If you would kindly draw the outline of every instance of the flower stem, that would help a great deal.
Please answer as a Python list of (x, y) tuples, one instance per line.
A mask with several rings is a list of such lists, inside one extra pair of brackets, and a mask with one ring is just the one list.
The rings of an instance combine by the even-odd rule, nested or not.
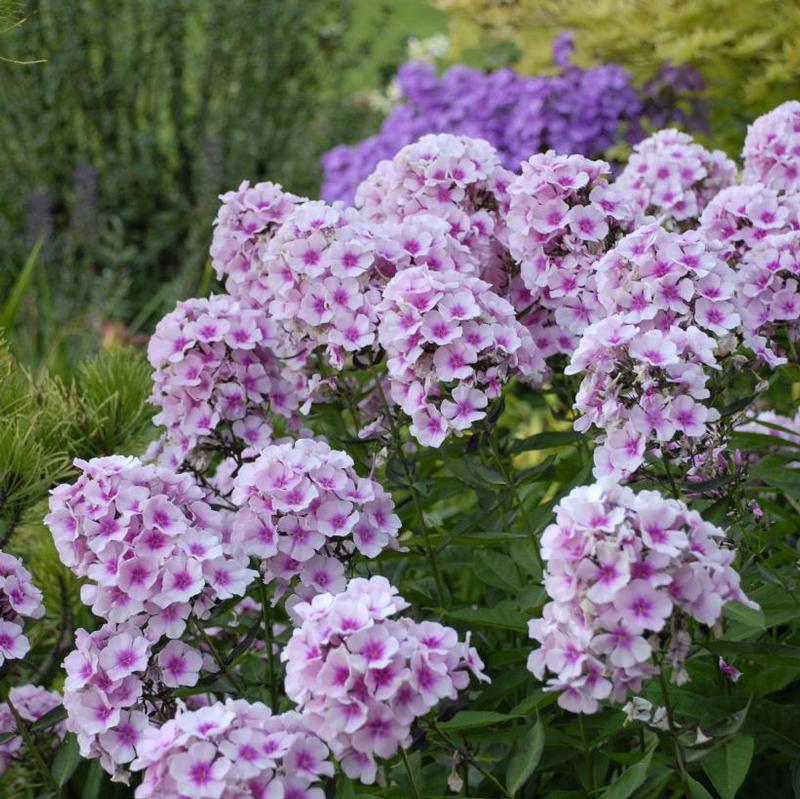
[(234, 687), (238, 689), (244, 694), (245, 692), (245, 687), (235, 675), (230, 670), (211, 639), (198, 619), (194, 616), (195, 627), (200, 637), (207, 647), (220, 670), (229, 680)]
[(271, 705), (273, 712), (277, 712), (278, 700), (278, 694), (275, 671), (273, 647), (273, 637), (271, 613), (269, 601), (267, 596), (266, 587), (262, 580), (260, 586), (261, 596), (262, 612), (264, 627), (264, 642), (266, 647), (267, 661), (267, 672), (269, 681), (269, 685)]
[(458, 752), (463, 761), (469, 763), (495, 786), (500, 793), (498, 795), (508, 799), (514, 799), (514, 796), (499, 781), (496, 777), (478, 763), (470, 755), (466, 753), (445, 733), (441, 730), (434, 719), (431, 719), (431, 727), (443, 741), (455, 751)]
[(524, 523), (532, 544), (535, 558), (541, 574), (544, 570), (544, 565), (540, 550), (539, 541), (525, 511), (523, 503), (512, 475), (506, 469), (501, 456), (493, 430), (489, 437), (490, 439), (491, 447), (497, 467), (511, 492), (514, 506), (519, 517), (523, 519)]
[(422, 799), (422, 795), (418, 786), (405, 749), (401, 748), (400, 751), (401, 755), (409, 780), (413, 795), (417, 799)]
[(678, 489), (671, 470), (669, 464), (669, 457), (665, 452), (663, 459), (665, 470), (670, 483), (671, 488), (674, 498), (680, 500), (680, 493)]
[(10, 695), (6, 699), (6, 703), (11, 713), (14, 718), (17, 729), (23, 739), (28, 750), (47, 787), (60, 798), (62, 795), (61, 789), (56, 783), (30, 731), (11, 700)]
[(402, 444), (400, 433), (391, 410), (379, 377), (376, 381), (383, 407), (390, 427), (395, 453), (401, 464), (405, 475), (408, 488), (424, 538), (426, 552), (431, 563), (439, 606), (444, 608), (444, 592), (443, 581), (435, 555), (435, 551), (431, 543), (429, 530), (425, 519), (420, 496), (416, 489), (413, 471), (406, 459), (402, 449)]
[(667, 720), (674, 751), (675, 758), (685, 795), (689, 796), (689, 779), (680, 745), (677, 739), (677, 729), (674, 720), (674, 712), (664, 674), (663, 667), (660, 663), (659, 668), (659, 681), (667, 715)]

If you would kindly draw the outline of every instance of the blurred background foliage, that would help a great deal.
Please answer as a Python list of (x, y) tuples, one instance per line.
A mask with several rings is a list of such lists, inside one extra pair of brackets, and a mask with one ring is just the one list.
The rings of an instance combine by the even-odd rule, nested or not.
[(206, 294), (215, 287), (206, 257), (219, 194), (245, 180), (276, 180), (299, 195), (318, 196), (321, 154), (337, 144), (356, 142), (377, 131), (385, 111), (373, 102), (408, 57), (408, 40), (450, 32), (450, 54), (442, 69), (461, 61), (486, 70), (511, 65), (526, 74), (553, 73), (552, 41), (560, 31), (572, 30), (576, 39), (575, 62), (579, 67), (617, 61), (643, 86), (667, 63), (698, 67), (706, 80), (711, 122), (707, 142), (736, 154), (749, 120), (792, 95), (800, 69), (800, 5), (782, 0), (671, 0), (657, 5), (644, 0), (234, 0), (0, 0), (0, 136), (3, 142), (0, 175), (0, 300), (11, 311), (0, 320), (13, 351), (25, 364), (69, 379), (79, 361), (109, 344), (142, 345), (154, 323), (182, 297)]
[(511, 65), (524, 74), (538, 74), (552, 70), (551, 47), (553, 38), (562, 30), (574, 31), (576, 44), (575, 63), (584, 67), (616, 61), (632, 72), (641, 84), (655, 77), (664, 64), (689, 65), (699, 70), (706, 81), (711, 123), (707, 141), (737, 157), (748, 122), (785, 101), (797, 97), (800, 80), (800, 4), (791, 0), (665, 0), (656, 3), (651, 0), (432, 0), (438, 8), (449, 13), (453, 60)]
[[(212, 287), (206, 260), (218, 194), (244, 180), (274, 179), (298, 194), (316, 196), (319, 182), (319, 154), (338, 142), (363, 136), (379, 123), (368, 110), (348, 100), (359, 87), (379, 84), (404, 56), (406, 35), (441, 25), (441, 15), (421, 2), (383, 3), (360, 0), (231, 0), (223, 3), (212, 0), (32, 0), (4, 4), (0, 23), (0, 100), (3, 167), (0, 171), (0, 301), (22, 280), (27, 290), (9, 334), (13, 348), (26, 362), (46, 365), (66, 377), (73, 363), (107, 340), (134, 343), (181, 297), (205, 293)], [(28, 275), (22, 266), (39, 242), (41, 248)], [(32, 66), (19, 62), (46, 60)]]

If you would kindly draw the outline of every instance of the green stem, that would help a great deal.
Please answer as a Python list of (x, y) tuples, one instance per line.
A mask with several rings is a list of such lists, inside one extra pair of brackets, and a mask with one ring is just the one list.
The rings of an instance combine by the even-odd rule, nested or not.
[(19, 714), (9, 695), (6, 699), (7, 705), (11, 713), (14, 718), (17, 729), (24, 741), (26, 746), (30, 753), (38, 770), (49, 789), (59, 797), (63, 796), (60, 788), (56, 783), (34, 739), (24, 721)]
[(421, 500), (415, 486), (414, 474), (406, 459), (402, 449), (402, 440), (379, 377), (376, 380), (379, 393), (390, 428), (394, 445), (395, 453), (402, 465), (410, 493), (424, 538), (426, 552), (431, 563), (439, 606), (445, 608), (443, 581), (435, 555), (435, 551), (431, 543), (429, 530), (424, 515)]
[(415, 799), (422, 799), (422, 794), (421, 794), (414, 775), (405, 749), (401, 748), (400, 751), (401, 755), (409, 780)]
[(587, 759), (589, 778), (590, 790), (593, 796), (596, 791), (594, 772), (593, 754), (588, 744), (584, 724), (583, 714), (578, 714), (578, 719), (584, 755)]
[(267, 673), (269, 681), (269, 685), (271, 705), (273, 712), (277, 712), (278, 700), (278, 694), (274, 664), (272, 623), (270, 606), (265, 586), (262, 579), (260, 587), (262, 604), (262, 612), (264, 627), (264, 641), (267, 651)]
[(194, 620), (196, 629), (199, 635), (209, 650), (214, 660), (221, 671), (230, 681), (232, 685), (238, 689), (244, 694), (247, 688), (244, 685), (230, 670), (211, 639), (199, 621), (195, 616)]
[(534, 529), (526, 512), (515, 482), (511, 473), (510, 475), (504, 465), (495, 437), (493, 430), (490, 439), (492, 452), (499, 470), (512, 494), (513, 503), (516, 509), (518, 515), (523, 521), (533, 546), (534, 555), (541, 574), (544, 570), (544, 565), (540, 550), (539, 542)]
[(669, 465), (669, 456), (665, 453), (663, 457), (663, 461), (665, 468), (666, 473), (670, 483), (672, 492), (675, 499), (680, 499), (680, 493), (678, 489), (672, 473), (671, 469)]
[(448, 746), (458, 753), (463, 760), (471, 765), (485, 777), (500, 791), (500, 795), (508, 799), (516, 799), (499, 781), (493, 774), (481, 766), (476, 760), (460, 749), (460, 747), (445, 733), (441, 730), (434, 719), (430, 719), (432, 728)]
[(659, 665), (659, 681), (666, 709), (668, 725), (672, 741), (676, 763), (679, 771), (682, 785), (686, 796), (689, 796), (689, 778), (681, 749), (677, 737), (677, 729), (674, 720), (674, 712), (664, 674), (663, 663)]

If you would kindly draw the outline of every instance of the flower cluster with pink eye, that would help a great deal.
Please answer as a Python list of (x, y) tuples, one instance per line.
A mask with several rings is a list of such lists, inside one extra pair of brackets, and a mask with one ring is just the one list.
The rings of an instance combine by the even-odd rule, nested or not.
[(654, 216), (665, 226), (678, 229), (695, 224), (710, 200), (722, 190), (734, 184), (736, 179), (736, 165), (720, 150), (710, 152), (692, 140), (691, 136), (673, 129), (667, 129), (658, 132), (636, 145), (634, 151), (616, 182), (617, 187), (631, 198), (636, 206), (645, 214)]
[(642, 465), (646, 452), (670, 442), (677, 435), (682, 439), (703, 439), (708, 425), (720, 417), (717, 411), (702, 403), (711, 396), (707, 383), (719, 365), (717, 354), (720, 339), (738, 329), (740, 318), (734, 301), (735, 275), (696, 232), (672, 233), (653, 223), (637, 228), (597, 262), (594, 268), (598, 297), (605, 313), (603, 319), (586, 328), (566, 370), (565, 374), (586, 374), (576, 396), (575, 407), (581, 413), (575, 428), (586, 431), (593, 426), (606, 434), (595, 452), (595, 477), (628, 477)]
[(81, 475), (75, 483), (58, 486), (50, 497), (50, 512), (46, 518), (62, 562), (79, 577), (89, 579), (81, 588), (81, 598), (98, 616), (118, 624), (144, 612), (149, 619), (148, 624), (159, 631), (172, 624), (183, 626), (190, 612), (200, 616), (216, 601), (243, 595), (256, 573), (250, 568), (248, 558), (236, 552), (226, 535), (225, 514), (207, 504), (208, 493), (189, 474), (142, 462), (133, 457), (109, 456), (88, 461), (75, 460)]
[(376, 758), (389, 758), (410, 744), (411, 724), (445, 698), (453, 699), (468, 685), (470, 674), (487, 681), (480, 658), (468, 642), (459, 641), (456, 631), (435, 622), (416, 622), (408, 618), (390, 618), (410, 606), (384, 577), (377, 576), (369, 579), (353, 578), (339, 594), (319, 594), (309, 602), (296, 605), (292, 611), (299, 621), (281, 657), (286, 663), (286, 694), (297, 704), (308, 723), (327, 744), (347, 775), (370, 785), (376, 780)]
[(248, 307), (228, 295), (213, 295), (208, 299), (194, 299), (179, 303), (176, 309), (159, 322), (148, 346), (148, 357), (154, 369), (152, 403), (160, 409), (153, 422), (166, 428), (166, 450), (174, 469), (186, 458), (199, 440), (217, 438), (223, 445), (237, 440), (244, 449), (257, 449), (273, 439), (271, 420), (274, 416), (283, 417), (294, 430), (300, 427), (300, 408), (308, 402), (309, 390), (306, 375), (292, 360), (281, 361), (275, 353), (284, 352), (280, 327), (257, 309)]
[(673, 683), (681, 684), (688, 679), (684, 663), (691, 644), (686, 622), (689, 618), (710, 628), (719, 621), (724, 603), (734, 600), (757, 608), (741, 591), (739, 576), (732, 566), (736, 552), (726, 545), (725, 531), (707, 522), (679, 500), (664, 498), (656, 491), (633, 492), (630, 488), (605, 481), (575, 489), (555, 507), (556, 520), (542, 535), (542, 558), (548, 563), (543, 583), (551, 601), (544, 607), (542, 618), (529, 621), (529, 635), (541, 645), (529, 655), (528, 667), (539, 680), (547, 680), (547, 689), (559, 692), (559, 705), (574, 712), (595, 713), (604, 699), (620, 705), (630, 693), (637, 694), (645, 681), (669, 664)]
[(242, 466), (232, 485), (230, 499), (239, 508), (233, 520), (232, 539), (239, 553), (261, 560), (264, 582), (277, 584), (278, 596), (299, 579), (299, 595), (308, 597), (321, 592), (335, 592), (345, 587), (345, 562), (356, 553), (372, 559), (386, 549), (396, 548), (400, 524), (391, 496), (373, 479), (359, 477), (354, 470), (352, 457), (343, 452), (333, 450), (326, 442), (301, 439), (293, 442), (266, 446), (255, 460)]
[(263, 703), (230, 699), (192, 711), (180, 707), (175, 715), (158, 728), (150, 727), (144, 732), (131, 768), (143, 772), (142, 781), (135, 791), (135, 799), (183, 799), (187, 796), (222, 799), (324, 799), (325, 793), (317, 784), (322, 777), (333, 775), (334, 769), (328, 758), (327, 748), (300, 714), (291, 711), (276, 715)]
[(25, 658), (30, 649), (30, 642), (24, 631), (24, 619), (41, 619), (45, 612), (42, 592), (34, 585), (32, 576), (19, 559), (0, 550), (0, 667), (5, 661)]
[[(55, 691), (50, 691), (38, 685), (27, 684), (12, 687), (7, 696), (23, 723), (33, 723), (44, 717), (48, 713), (60, 707), (62, 703), (62, 696)], [(15, 762), (24, 760), (26, 754), (22, 735), (16, 734), (0, 742), (0, 777)], [(17, 720), (11, 710), (8, 701), (0, 703), (0, 735), (19, 732)], [(54, 748), (66, 735), (66, 725), (62, 720), (49, 729), (49, 733)]]

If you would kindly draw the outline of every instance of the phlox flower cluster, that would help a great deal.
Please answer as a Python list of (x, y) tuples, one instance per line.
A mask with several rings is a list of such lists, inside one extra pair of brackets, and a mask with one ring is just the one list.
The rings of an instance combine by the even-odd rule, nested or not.
[(232, 554), (224, 536), (225, 519), (205, 501), (206, 493), (191, 475), (153, 465), (145, 465), (133, 457), (113, 456), (74, 461), (81, 474), (74, 483), (60, 485), (51, 492), (49, 513), (45, 520), (51, 531), (62, 562), (77, 576), (90, 580), (81, 587), (81, 598), (98, 616), (113, 622), (122, 622), (144, 612), (158, 630), (176, 622), (182, 630), (193, 603), (195, 614), (202, 614), (213, 601), (243, 594), (256, 573), (249, 568), (246, 556)]
[[(9, 697), (21, 719), (25, 722), (31, 723), (37, 721), (49, 712), (61, 705), (61, 696), (57, 693), (36, 685), (28, 684), (12, 687), (9, 692)], [(24, 742), (20, 735), (16, 735), (0, 743), (0, 777), (6, 771), (18, 752), (23, 752)], [(0, 735), (18, 731), (17, 723), (6, 701), (0, 704)], [(63, 739), (66, 732), (66, 724), (62, 721), (48, 729), (47, 735), (51, 738), (53, 746)]]
[(358, 477), (349, 454), (331, 449), (327, 443), (310, 439), (266, 446), (255, 460), (242, 466), (233, 483), (231, 499), (238, 508), (232, 527), (232, 544), (238, 553), (262, 560), (264, 582), (276, 581), (279, 593), (284, 591), (295, 577), (299, 578), (302, 595), (341, 590), (345, 585), (344, 573), (345, 561), (356, 552), (371, 559), (387, 548), (396, 548), (400, 522), (391, 497), (374, 479)]
[(720, 256), (737, 262), (742, 256), (768, 239), (800, 228), (800, 197), (796, 195), (780, 195), (775, 190), (760, 184), (744, 184), (726, 188), (719, 192), (708, 204), (700, 217), (698, 231), (710, 242), (717, 242), (720, 246)]
[(136, 799), (183, 799), (188, 796), (200, 799), (324, 799), (325, 793), (316, 784), (322, 776), (333, 776), (334, 769), (328, 759), (329, 751), (296, 711), (275, 715), (263, 703), (230, 699), (195, 710), (179, 709), (175, 716), (158, 728), (152, 727), (144, 733), (131, 769), (143, 772), (142, 782), (135, 791)]
[(214, 222), (214, 230), (210, 254), (218, 280), (227, 281), (227, 288), (231, 295), (245, 299), (251, 294), (250, 287), (258, 281), (254, 266), (260, 261), (264, 246), (276, 228), (286, 220), (296, 204), (304, 199), (283, 191), (279, 184), (264, 182), (251, 185), (245, 180), (238, 189), (221, 195), (222, 204)]
[(379, 294), (374, 286), (376, 249), (374, 232), (358, 212), (339, 203), (330, 206), (317, 200), (298, 204), (265, 246), (260, 260), (254, 264), (257, 280), (249, 286), (248, 296), (282, 327), (296, 351), (308, 351), (323, 347), (328, 361), (337, 369), (343, 366), (347, 354), (371, 348), (374, 343), (376, 319), (374, 309)]
[(34, 584), (32, 576), (17, 557), (0, 550), (0, 667), (7, 660), (24, 658), (30, 649), (30, 643), (24, 632), (23, 619), (41, 619), (45, 612), (42, 593)]
[(340, 594), (318, 594), (311, 602), (299, 604), (293, 609), (300, 622), (281, 656), (286, 663), (286, 695), (299, 706), (308, 725), (326, 742), (347, 775), (368, 784), (375, 782), (377, 766), (375, 758), (387, 758), (410, 743), (411, 724), (445, 698), (453, 699), (468, 685), (470, 672), (481, 680), (488, 680), (482, 672), (483, 665), (468, 641), (460, 642), (455, 630), (434, 622), (418, 623), (407, 618), (389, 618), (409, 606), (383, 576), (352, 579)]
[(618, 65), (608, 64), (584, 70), (570, 64), (569, 47), (555, 43), (554, 54), (559, 71), (555, 75), (527, 77), (507, 68), (487, 73), (461, 65), (454, 66), (439, 77), (431, 64), (411, 62), (400, 66), (396, 78), (400, 102), (386, 117), (379, 133), (354, 145), (335, 147), (322, 157), (324, 179), (321, 194), (324, 199), (352, 202), (357, 186), (384, 160), (392, 158), (401, 148), (426, 134), (448, 132), (486, 140), (496, 148), (506, 168), (516, 170), (520, 162), (535, 152), (553, 149), (562, 153), (578, 153), (597, 158), (615, 144), (638, 141), (644, 135), (639, 121), (644, 114), (661, 126), (677, 120), (695, 127), (703, 121), (695, 115), (687, 119), (678, 101), (697, 92), (697, 81), (690, 78), (698, 73), (686, 68), (666, 69), (640, 93), (634, 89), (629, 73)]
[(719, 418), (718, 412), (702, 403), (711, 396), (707, 385), (713, 371), (719, 368), (717, 352), (720, 339), (730, 336), (734, 342), (740, 319), (734, 303), (735, 281), (733, 270), (725, 264), (696, 232), (671, 233), (655, 224), (647, 224), (630, 234), (595, 264), (597, 293), (605, 318), (587, 327), (565, 373), (587, 373), (576, 396), (575, 407), (581, 414), (574, 427), (585, 431), (593, 425), (607, 434), (595, 453), (595, 476), (626, 477), (641, 465), (648, 448), (668, 443), (679, 433), (682, 441), (703, 439), (709, 424)]
[(573, 489), (556, 507), (556, 521), (545, 530), (541, 540), (542, 556), (547, 563), (544, 588), (552, 601), (545, 605), (542, 618), (529, 621), (529, 635), (541, 645), (529, 655), (528, 668), (541, 681), (550, 673), (546, 689), (559, 692), (558, 704), (571, 712), (595, 713), (603, 699), (620, 704), (668, 662), (672, 668), (671, 679), (679, 685), (688, 679), (685, 664), (691, 641), (685, 622), (688, 618), (709, 627), (718, 623), (724, 603), (734, 600), (757, 608), (741, 591), (739, 576), (732, 566), (736, 551), (725, 546), (725, 533), (677, 500), (664, 498), (656, 491), (633, 492), (630, 488), (605, 481)]
[(300, 367), (292, 368), (292, 361), (284, 362), (274, 354), (281, 351), (283, 330), (259, 309), (250, 308), (225, 293), (205, 299), (193, 299), (182, 302), (159, 322), (148, 346), (148, 357), (154, 369), (151, 402), (160, 409), (153, 422), (167, 428), (167, 453), (182, 461), (198, 442), (213, 436), (226, 443), (236, 440), (245, 448), (264, 446), (272, 437), (271, 414), (282, 417), (294, 427), (299, 426), (299, 408), (308, 401), (308, 381)]
[(422, 445), (439, 447), (449, 433), (467, 430), (478, 420), (484, 417), (489, 400), (499, 396), (503, 384), (516, 373), (529, 378), (541, 373), (545, 366), (526, 328), (517, 321), (512, 305), (493, 291), (486, 281), (455, 271), (436, 272), (424, 267), (412, 267), (396, 274), (384, 289), (379, 310), (381, 317), (378, 338), (387, 355), (388, 379), (391, 399), (411, 418), (410, 432)]
[(795, 193), (800, 191), (800, 102), (788, 101), (758, 118), (749, 126), (742, 154), (744, 165), (743, 178), (745, 183), (760, 183), (779, 192)]
[(518, 311), (527, 311), (523, 320), (530, 329), (537, 348), (545, 358), (560, 352), (569, 353), (574, 349), (575, 339), (587, 325), (596, 320), (600, 311), (593, 285), (592, 265), (618, 240), (634, 227), (638, 214), (625, 194), (608, 183), (609, 167), (604, 161), (592, 161), (580, 155), (559, 155), (550, 151), (534, 155), (522, 164), (522, 172), (508, 186), (508, 200), (503, 213), (504, 229), (510, 255), (519, 266), (519, 279), (512, 284), (511, 297)]
[(412, 265), (426, 266), (433, 271), (455, 270), (479, 277), (494, 266), (503, 252), (496, 237), (497, 213), (512, 175), (500, 166), (498, 155), (492, 146), (483, 140), (443, 133), (427, 135), (400, 150), (392, 159), (381, 162), (359, 187), (356, 196), (356, 205), (369, 222), (380, 224), (380, 272), (388, 277)]
[(659, 221), (668, 226), (682, 228), (688, 225), (694, 226), (707, 203), (723, 189), (733, 185), (736, 179), (736, 165), (720, 150), (709, 151), (694, 141), (688, 134), (672, 129), (661, 130), (638, 143), (616, 182), (616, 187), (630, 196), (643, 213), (657, 217)]
[(737, 301), (742, 319), (743, 344), (752, 350), (770, 366), (774, 367), (787, 362), (786, 356), (780, 353), (779, 334), (785, 333), (790, 341), (797, 341), (800, 333), (800, 231), (794, 231), (786, 234), (771, 236), (744, 254), (738, 265), (737, 284)]
[(67, 729), (76, 733), (82, 757), (100, 759), (101, 765), (117, 779), (127, 781), (128, 764), (134, 759), (143, 736), (153, 718), (170, 710), (162, 695), (166, 689), (196, 685), (201, 669), (213, 670), (213, 666), (200, 651), (178, 640), (167, 630), (169, 641), (154, 656), (153, 651), (161, 636), (152, 627), (144, 627), (146, 617), (142, 615), (120, 625), (107, 624), (91, 634), (82, 628), (76, 632), (75, 648), (62, 662), (66, 673), (63, 702), (67, 712)]

